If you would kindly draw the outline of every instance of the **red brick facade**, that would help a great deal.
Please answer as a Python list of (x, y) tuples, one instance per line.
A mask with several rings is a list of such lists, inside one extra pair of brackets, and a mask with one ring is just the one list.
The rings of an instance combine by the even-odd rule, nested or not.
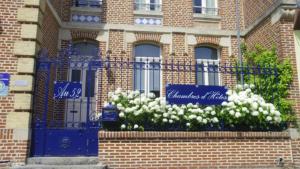
[[(219, 18), (215, 22), (220, 25), (219, 28), (213, 27), (207, 23), (211, 17), (206, 18), (199, 24), (207, 25), (208, 29), (194, 27), (195, 17), (193, 11), (193, 0), (162, 0), (162, 11), (158, 14), (143, 14), (143, 17), (157, 17), (162, 19), (162, 25), (158, 26), (136, 25), (134, 21), (138, 15), (134, 11), (134, 0), (104, 0), (99, 13), (101, 23), (78, 23), (70, 22), (73, 4), (71, 0), (51, 0), (51, 7), (47, 2), (43, 15), (42, 22), (38, 24), (42, 35), (41, 41), (37, 43), (40, 48), (46, 48), (50, 56), (55, 57), (60, 48), (65, 48), (70, 41), (92, 40), (98, 42), (101, 50), (102, 58), (110, 57), (120, 60), (134, 60), (133, 52), (135, 45), (142, 43), (155, 43), (161, 47), (162, 63), (168, 62), (173, 58), (175, 62), (180, 63), (186, 62), (195, 63), (194, 48), (200, 45), (212, 46), (218, 49), (220, 54), (220, 64), (231, 63), (237, 58), (237, 39), (235, 35), (236, 24), (235, 5), (235, 0), (218, 0)], [(250, 167), (276, 167), (276, 158), (281, 157), (285, 159), (285, 166), (300, 165), (299, 139), (291, 139), (285, 132), (277, 133), (227, 133), (223, 132), (211, 133), (204, 132), (194, 133), (182, 133), (178, 132), (170, 133), (110, 133), (100, 132), (99, 159), (113, 168), (241, 168), (246, 166)], [(277, 5), (275, 0), (242, 0), (240, 6), (241, 18), (242, 40), (252, 49), (257, 43), (269, 48), (273, 46), (277, 47), (278, 53), (281, 58), (289, 58), (293, 66), (293, 72), (297, 74), (296, 56), (294, 46), (293, 23), (291, 18), (281, 17), (274, 22), (274, 18), (270, 15), (256, 25), (255, 24), (268, 10)], [(11, 2), (11, 0), (0, 0), (0, 73), (5, 72), (15, 75), (19, 74), (17, 69), (18, 57), (25, 58), (29, 56), (14, 56), (14, 43), (21, 40), (28, 41), (21, 38), (21, 22), (17, 21), (17, 10), (24, 7), (22, 0)], [(15, 111), (14, 106), (14, 93), (32, 93), (30, 92), (11, 92), (7, 97), (0, 97), (0, 161), (9, 161), (13, 163), (24, 163), (29, 154), (30, 146), (30, 140), (14, 140), (14, 129), (6, 129), (8, 114)], [(118, 87), (133, 89), (133, 81), (124, 81), (123, 76), (132, 77), (134, 71), (110, 70), (105, 70), (98, 80), (100, 85), (96, 87), (102, 92), (102, 98), (98, 98), (97, 112), (101, 109), (107, 92)], [(162, 74), (162, 86), (170, 82), (191, 84), (195, 84), (195, 73), (178, 73), (172, 78), (169, 72)], [(290, 98), (294, 103), (294, 109), (300, 119), (300, 104), (299, 79), (295, 76), (290, 92)], [(222, 80), (225, 85), (232, 85), (237, 82), (231, 78), (223, 76)], [(119, 86), (115, 86), (116, 82), (121, 82)], [(39, 91), (42, 97), (45, 91)], [(108, 74), (113, 77), (108, 80)], [(29, 110), (17, 110), (23, 112)], [(52, 108), (52, 103), (48, 104)], [(109, 85), (109, 88), (103, 87)]]

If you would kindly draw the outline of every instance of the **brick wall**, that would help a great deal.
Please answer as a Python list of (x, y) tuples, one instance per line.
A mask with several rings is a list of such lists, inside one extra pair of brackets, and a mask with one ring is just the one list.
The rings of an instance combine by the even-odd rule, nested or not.
[[(219, 15), (220, 15), (222, 19), (221, 20), (221, 29), (228, 30), (236, 30), (236, 12), (235, 8), (236, 6), (235, 4), (236, 0), (219, 0)], [(243, 9), (242, 5), (238, 5), (240, 6), (241, 17), (240, 18), (240, 23), (241, 29), (244, 29), (244, 22), (243, 15), (244, 17)], [(241, 2), (240, 0), (239, 3)]]
[(182, 168), (186, 169), (205, 168), (253, 168), (276, 167), (276, 161), (278, 157), (283, 157), (286, 166), (292, 166), (292, 153), (290, 141), (286, 133), (255, 133), (249, 132), (245, 133), (227, 132), (196, 132), (192, 133), (180, 132), (171, 132), (167, 133), (161, 132), (99, 132), (99, 159), (105, 164), (114, 169), (120, 168), (124, 169), (129, 168)]
[(105, 13), (104, 22), (112, 24), (133, 24), (133, 0), (107, 0), (107, 2), (104, 2), (104, 9)]
[(193, 26), (193, 1), (191, 0), (163, 0), (162, 3), (163, 18), (163, 22), (164, 26), (184, 27), (189, 27)]
[(244, 17), (245, 27), (247, 27), (252, 24), (269, 9), (279, 0), (263, 0), (265, 1), (257, 0), (245, 0), (243, 1), (243, 5)]

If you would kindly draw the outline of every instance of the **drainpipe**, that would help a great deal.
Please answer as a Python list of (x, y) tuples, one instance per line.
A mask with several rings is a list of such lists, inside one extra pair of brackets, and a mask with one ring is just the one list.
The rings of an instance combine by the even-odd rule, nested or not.
[[(241, 36), (240, 19), (239, 0), (234, 1), (236, 2), (236, 23), (237, 37), (238, 53), (238, 58), (240, 67), (242, 67), (243, 57), (242, 59), (241, 46)], [(240, 78), (241, 82), (239, 83), (244, 84), (244, 80), (242, 72), (241, 73), (241, 80)]]

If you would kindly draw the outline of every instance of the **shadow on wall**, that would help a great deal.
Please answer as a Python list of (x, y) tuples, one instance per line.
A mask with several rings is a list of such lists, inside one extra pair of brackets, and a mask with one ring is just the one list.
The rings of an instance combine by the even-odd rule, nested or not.
[(3, 26), (1, 19), (0, 22), (0, 36), (4, 31), (4, 30), (2, 26)]

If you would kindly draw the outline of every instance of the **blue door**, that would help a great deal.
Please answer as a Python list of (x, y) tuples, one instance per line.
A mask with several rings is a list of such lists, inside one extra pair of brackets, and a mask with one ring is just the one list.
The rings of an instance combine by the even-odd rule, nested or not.
[[(31, 155), (36, 156), (98, 156), (98, 129), (99, 131), (98, 114), (99, 110), (96, 109), (96, 86), (97, 78), (101, 73), (99, 56), (96, 55), (97, 52), (86, 53), (74, 52), (75, 50), (71, 45), (67, 50), (63, 52), (57, 57), (49, 57), (45, 51), (41, 52), (37, 62), (36, 80), (35, 85), (33, 117)], [(86, 51), (93, 51), (91, 49)]]

